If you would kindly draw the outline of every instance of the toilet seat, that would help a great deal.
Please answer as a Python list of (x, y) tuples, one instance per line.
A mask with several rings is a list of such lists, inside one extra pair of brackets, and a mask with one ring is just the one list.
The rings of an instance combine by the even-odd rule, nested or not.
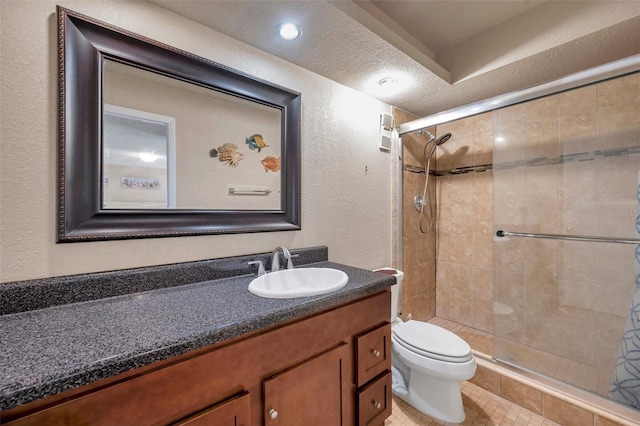
[(453, 363), (462, 363), (470, 361), (473, 357), (470, 346), (465, 341), (455, 334), (445, 329), (435, 325), (418, 321), (411, 320), (406, 322), (394, 324), (392, 328), (392, 337), (395, 342), (406, 349), (417, 354), (430, 358)]

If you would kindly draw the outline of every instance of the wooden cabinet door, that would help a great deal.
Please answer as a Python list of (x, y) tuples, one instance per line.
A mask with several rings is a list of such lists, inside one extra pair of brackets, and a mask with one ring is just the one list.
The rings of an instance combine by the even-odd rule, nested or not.
[(207, 409), (201, 411), (187, 418), (173, 424), (172, 426), (250, 426), (250, 406), (249, 393), (245, 392), (226, 400)]
[(356, 337), (355, 341), (356, 345), (356, 358), (357, 386), (362, 386), (381, 373), (391, 369), (391, 324), (387, 324), (360, 336)]
[(351, 366), (352, 362), (351, 353), (348, 344), (343, 344), (271, 377), (263, 382), (264, 392), (264, 425), (269, 426), (329, 426), (350, 425), (350, 417), (348, 409), (352, 391), (351, 379), (352, 375)]

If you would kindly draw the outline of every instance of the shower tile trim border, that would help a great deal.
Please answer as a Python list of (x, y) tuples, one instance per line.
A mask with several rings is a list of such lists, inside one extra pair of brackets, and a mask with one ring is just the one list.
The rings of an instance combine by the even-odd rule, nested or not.
[[(507, 170), (519, 168), (554, 165), (589, 161), (593, 161), (601, 158), (620, 157), (627, 157), (636, 155), (640, 155), (640, 146), (628, 147), (567, 154), (556, 157), (541, 157), (533, 159), (471, 166), (456, 168), (448, 170), (431, 170), (430, 175), (438, 177), (453, 175), (458, 175), (475, 172), (477, 173), (494, 170)], [(425, 174), (424, 168), (413, 165), (406, 164), (402, 166), (402, 170), (412, 173)]]
[(527, 167), (544, 166), (589, 161), (593, 161), (601, 158), (616, 157), (626, 157), (640, 154), (640, 146), (632, 146), (630, 147), (618, 148), (560, 155), (557, 157), (541, 157), (528, 160), (522, 160), (500, 163), (494, 163), (495, 170), (503, 170)]

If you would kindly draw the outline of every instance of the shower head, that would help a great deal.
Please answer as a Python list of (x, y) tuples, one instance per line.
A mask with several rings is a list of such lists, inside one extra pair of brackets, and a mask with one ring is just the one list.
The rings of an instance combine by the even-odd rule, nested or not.
[(435, 144), (436, 146), (441, 145), (448, 141), (451, 138), (452, 134), (450, 133), (446, 133), (435, 140)]
[(426, 134), (429, 138), (429, 142), (430, 142), (436, 139), (435, 135), (434, 135), (429, 131), (426, 129), (420, 129), (416, 131), (419, 136)]

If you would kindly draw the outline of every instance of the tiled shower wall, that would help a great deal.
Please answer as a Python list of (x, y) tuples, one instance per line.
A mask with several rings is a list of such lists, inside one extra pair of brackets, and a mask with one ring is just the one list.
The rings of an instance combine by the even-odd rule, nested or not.
[[(435, 227), (427, 234), (422, 234), (419, 229), (420, 214), (413, 206), (413, 197), (417, 194), (423, 194), (425, 179), (424, 173), (419, 173), (420, 169), (424, 170), (425, 163), (423, 156), (424, 145), (428, 140), (427, 135), (419, 135), (412, 133), (403, 136), (403, 164), (413, 166), (412, 171), (403, 170), (402, 175), (403, 192), (402, 197), (402, 244), (403, 248), (402, 265), (404, 276), (402, 300), (404, 317), (411, 313), (413, 319), (422, 320), (427, 320), (435, 316), (436, 307), (435, 260)], [(402, 110), (394, 108), (393, 114), (396, 127), (397, 125), (419, 118)], [(435, 199), (435, 177), (431, 176), (429, 185), (432, 198)], [(424, 229), (426, 229), (428, 217), (424, 216)]]
[[(488, 332), (493, 331), (492, 252), (492, 171), (449, 174), (449, 170), (464, 167), (490, 165), (492, 161), (493, 133), (493, 113), (488, 113), (427, 129), (438, 136), (451, 132), (453, 137), (438, 149), (430, 169), (446, 175), (437, 177), (431, 174), (429, 188), (434, 205), (435, 219), (433, 229), (426, 235), (420, 233), (419, 226), (420, 216), (413, 203), (413, 196), (424, 193), (425, 174), (406, 170), (402, 172), (403, 186), (402, 238), (403, 252), (402, 261), (404, 274), (403, 311), (405, 315), (411, 312), (413, 319), (428, 320), (436, 315)], [(403, 164), (425, 169), (424, 146), (429, 136), (412, 133), (403, 136)], [(420, 117), (398, 109), (394, 109), (395, 126)], [(423, 228), (428, 227), (428, 213), (425, 206)]]
[(437, 316), (488, 332), (493, 332), (493, 244), (492, 171), (474, 171), (473, 167), (491, 165), (494, 134), (494, 113), (490, 112), (437, 126), (437, 136), (452, 133), (451, 139), (437, 149), (436, 167), (439, 174), (437, 186), (436, 293)]

